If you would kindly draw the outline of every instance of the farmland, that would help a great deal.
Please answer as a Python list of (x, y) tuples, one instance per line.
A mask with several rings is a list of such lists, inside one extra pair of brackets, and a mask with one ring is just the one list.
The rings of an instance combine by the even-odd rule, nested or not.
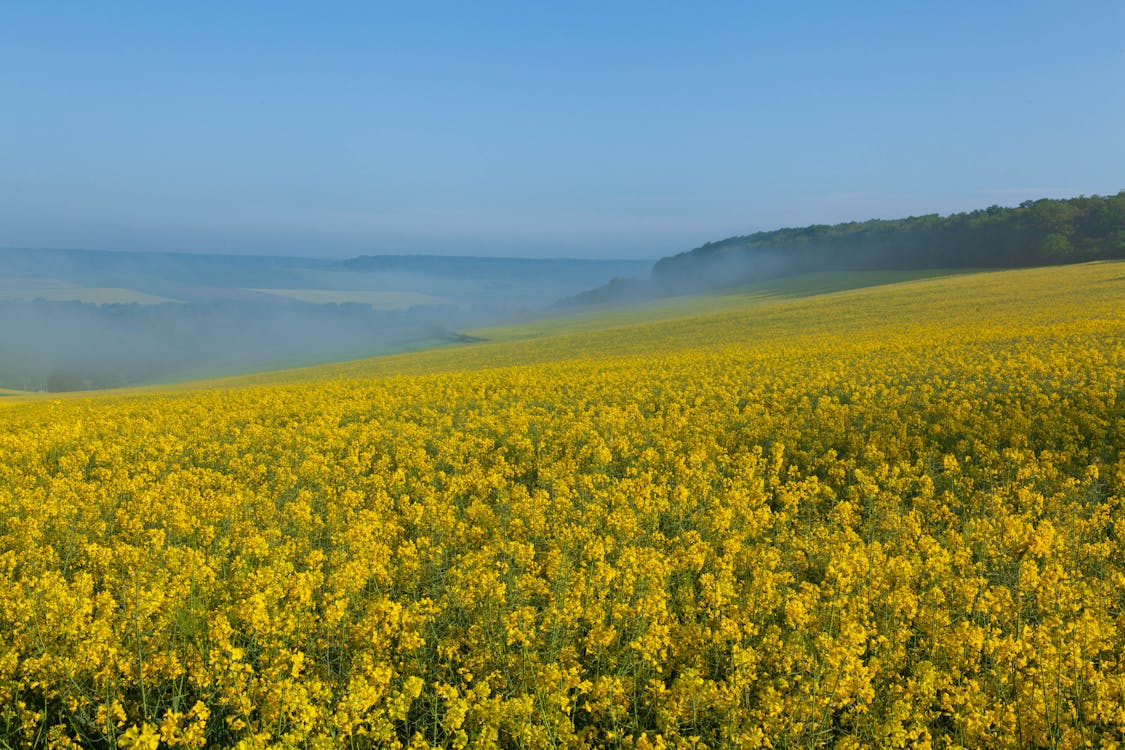
[(766, 294), (761, 290), (652, 303), (645, 313), (609, 313), (474, 333), (493, 341), (159, 390), (64, 398), (4, 397), (0, 439), (0, 742), (10, 746), (243, 747), (1112, 747), (1125, 727), (1125, 263), (1095, 263), (1069, 267), (966, 274), (815, 293)]
[(50, 278), (0, 277), (0, 300), (25, 300), (68, 301), (102, 304), (136, 304), (149, 305), (172, 301), (166, 298), (128, 288), (87, 286)]

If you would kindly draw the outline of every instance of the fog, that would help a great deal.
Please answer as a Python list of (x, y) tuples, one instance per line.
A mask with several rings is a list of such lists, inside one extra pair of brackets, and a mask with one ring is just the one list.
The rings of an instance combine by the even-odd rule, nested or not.
[(793, 260), (793, 256), (778, 252), (760, 251), (752, 254), (724, 248), (701, 257), (693, 253), (685, 253), (658, 261), (650, 271), (639, 275), (615, 277), (605, 284), (559, 300), (553, 305), (561, 310), (612, 305), (649, 300), (663, 297), (717, 290), (739, 285), (778, 278), (795, 274), (838, 269), (828, 258), (819, 259), (819, 264)]
[(330, 261), (297, 258), (63, 251), (0, 250), (0, 387), (34, 391), (83, 390), (216, 376), (358, 358), (427, 346), (470, 343), (462, 329), (516, 321), (539, 313), (558, 299), (600, 285), (623, 273), (647, 272), (649, 263), (634, 261), (591, 261), (379, 256)]
[[(448, 310), (418, 308), (402, 311), (377, 311), (363, 304), (332, 304), (236, 302), (145, 305), (66, 302), (38, 300), (0, 302), (0, 384), (24, 390), (71, 390), (110, 387), (165, 380), (203, 377), (369, 356), (420, 345), (457, 339), (446, 327), (451, 317)], [(482, 316), (469, 316), (467, 320), (483, 320)]]
[(735, 251), (715, 253), (707, 256), (705, 262), (696, 262), (674, 266), (670, 269), (658, 264), (652, 275), (652, 285), (654, 293), (664, 294), (689, 292), (775, 278), (788, 275), (831, 269), (831, 263), (801, 264), (781, 253), (760, 252), (749, 254)]

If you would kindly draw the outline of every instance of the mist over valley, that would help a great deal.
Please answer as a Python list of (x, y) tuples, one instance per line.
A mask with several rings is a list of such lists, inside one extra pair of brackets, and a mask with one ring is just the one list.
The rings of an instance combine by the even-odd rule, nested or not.
[(647, 274), (649, 261), (624, 261), (417, 256), (363, 256), (342, 261), (293, 257), (173, 254), (74, 250), (1, 249), (0, 254), (0, 386), (28, 391), (71, 391), (204, 377), (354, 358), (467, 340), (459, 329), (514, 320), (618, 276)]

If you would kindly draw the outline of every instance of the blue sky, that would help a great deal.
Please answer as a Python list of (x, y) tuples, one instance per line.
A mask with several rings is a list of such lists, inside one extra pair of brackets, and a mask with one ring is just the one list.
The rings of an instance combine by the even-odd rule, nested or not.
[(0, 13), (0, 246), (293, 254), (334, 257), (381, 252), (596, 257), (660, 257), (728, 236), (778, 227), (967, 210), (1031, 198), (1116, 193), (1125, 181), (1125, 2), (1081, 2), (394, 3), (4, 2)]

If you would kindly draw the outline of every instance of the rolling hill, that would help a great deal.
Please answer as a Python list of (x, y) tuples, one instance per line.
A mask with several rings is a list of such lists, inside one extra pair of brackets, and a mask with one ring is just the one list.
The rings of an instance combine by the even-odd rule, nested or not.
[(623, 312), (492, 330), (492, 340), (351, 362), (152, 389), (14, 400), (0, 421), (0, 633), (0, 742), (35, 747), (59, 736), (88, 745), (238, 745), (685, 747), (819, 746), (836, 737), (870, 746), (1101, 746), (1122, 734), (1125, 544), (1125, 264), (1116, 262), (924, 278), (815, 293), (702, 295)]

